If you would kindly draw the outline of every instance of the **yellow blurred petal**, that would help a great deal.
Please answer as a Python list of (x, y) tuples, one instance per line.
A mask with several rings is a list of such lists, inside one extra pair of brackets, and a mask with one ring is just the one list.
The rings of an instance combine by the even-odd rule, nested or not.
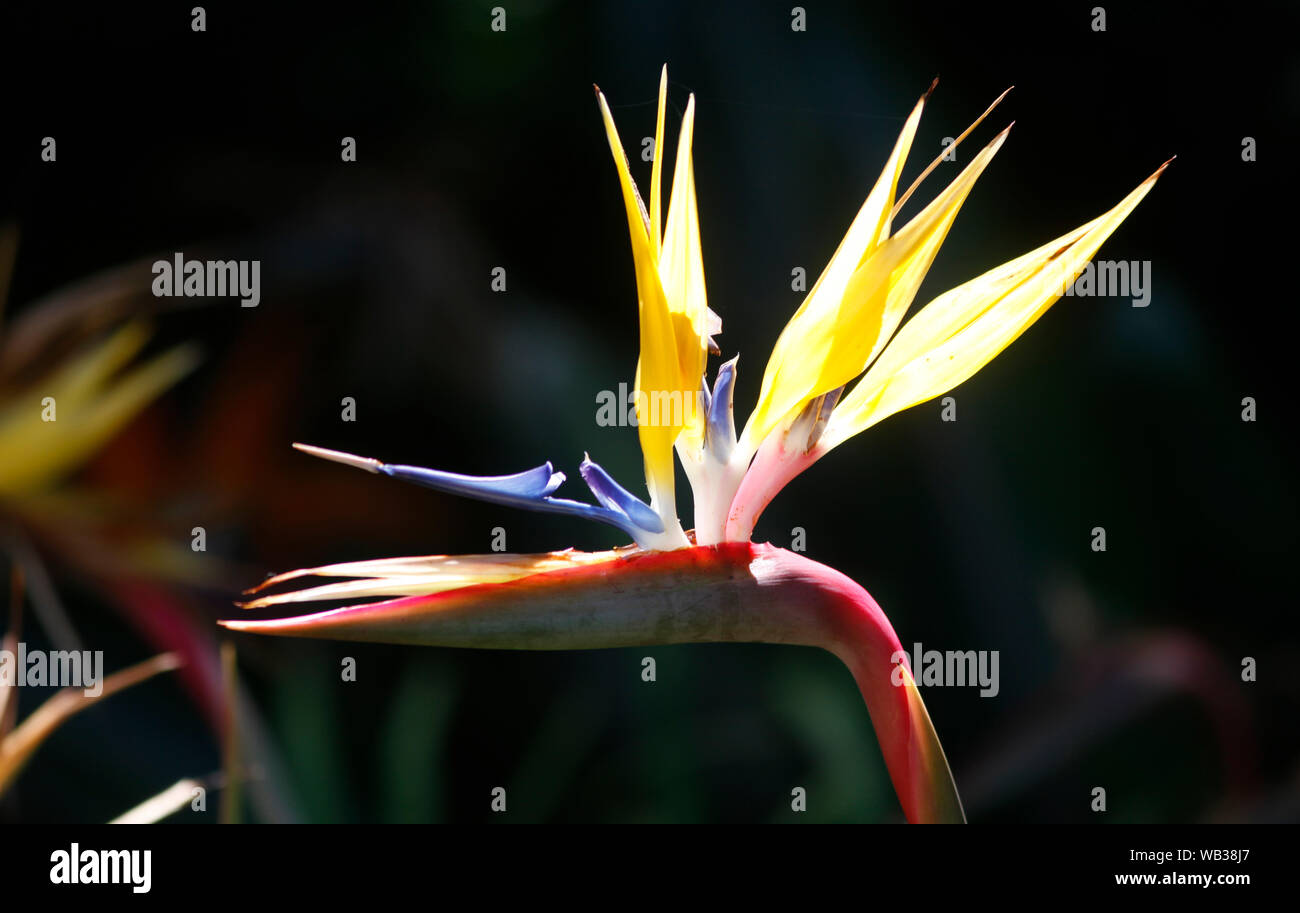
[[(20, 495), (50, 483), (83, 463), (126, 423), (198, 364), (197, 349), (179, 345), (99, 389), (104, 382), (104, 371), (115, 366), (132, 341), (118, 334), (81, 359), (49, 385), (40, 384), (21, 395), (0, 421), (0, 495)], [(47, 396), (55, 397), (55, 421), (42, 421), (42, 399)]]
[(1022, 334), (1060, 296), (1104, 242), (1150, 190), (1168, 162), (1109, 212), (1061, 237), (936, 298), (906, 324), (861, 381), (836, 409), (821, 445), (825, 450), (895, 413), (945, 393), (973, 375)]
[(148, 289), (151, 281), (151, 259), (115, 268), (61, 288), (29, 303), (4, 329), (3, 344), (0, 348), (0, 374), (9, 379), (26, 376), (42, 367), (66, 346), (87, 343), (109, 329), (119, 326), (127, 316), (158, 307), (158, 299), (141, 300), (141, 292)]
[[(40, 403), (46, 395), (54, 397), (57, 409), (69, 415), (76, 414), (102, 387), (107, 380), (129, 362), (147, 342), (148, 330), (142, 323), (136, 322), (120, 328), (105, 340), (72, 357), (35, 385), (10, 399), (0, 413), (0, 456), (7, 453), (6, 446), (11, 449), (27, 435), (36, 433), (42, 424)], [(0, 467), (0, 478), (5, 474)]]
[(834, 316), (854, 273), (886, 234), (900, 175), (918, 125), (924, 105), (924, 98), (917, 103), (905, 124), (887, 164), (827, 266), (778, 339), (765, 370), (757, 405), (744, 432), (745, 439), (754, 448), (792, 410), (816, 394), (816, 381), (835, 332)]
[(42, 385), (55, 394), (60, 407), (75, 411), (97, 394), (111, 377), (123, 368), (143, 349), (150, 336), (150, 330), (143, 322), (135, 321), (118, 328), (102, 343), (82, 355), (72, 359)]

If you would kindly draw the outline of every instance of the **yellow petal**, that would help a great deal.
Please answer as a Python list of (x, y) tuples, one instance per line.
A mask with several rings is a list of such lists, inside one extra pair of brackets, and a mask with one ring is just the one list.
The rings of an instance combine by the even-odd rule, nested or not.
[(1014, 87), (1013, 85), (1006, 90), (986, 108), (984, 112), (957, 137), (937, 155), (914, 181), (910, 187), (898, 198), (891, 213), (891, 218), (895, 216), (916, 190), (924, 181), (946, 158), (952, 161), (951, 154), (966, 137), (970, 135), (999, 104)]
[(971, 188), (1006, 139), (1006, 130), (985, 147), (946, 189), (895, 235), (886, 237), (901, 163), (921, 110), (919, 103), (880, 182), (869, 201), (876, 218), (877, 234), (869, 236), (864, 228), (857, 237), (868, 238), (868, 251), (845, 278), (829, 269), (809, 298), (820, 298), (812, 306), (807, 301), (782, 334), (769, 365), (759, 406), (746, 429), (746, 446), (755, 447), (782, 421), (816, 397), (848, 383), (869, 365), (901, 320)]
[(82, 356), (71, 359), (52, 376), (45, 385), (49, 391), (58, 390), (58, 408), (74, 412), (102, 390), (111, 377), (126, 366), (147, 344), (150, 334), (148, 327), (141, 321), (133, 321), (117, 329), (99, 346), (89, 350)]
[[(45, 383), (40, 383), (16, 397), (0, 419), (0, 495), (21, 494), (45, 486), (84, 462), (126, 423), (197, 364), (196, 350), (183, 346), (169, 350), (114, 381), (108, 377), (136, 352), (142, 341), (138, 327), (127, 327), (82, 355)], [(54, 398), (55, 420), (43, 421), (43, 398)]]
[(659, 264), (659, 271), (673, 329), (678, 360), (678, 380), (675, 388), (683, 393), (684, 445), (698, 448), (702, 444), (704, 424), (702, 411), (695, 408), (694, 392), (700, 389), (707, 358), (708, 312), (691, 150), (695, 107), (693, 94), (688, 101), (680, 132), (666, 228)]
[(660, 256), (662, 237), (662, 220), (661, 216), (662, 202), (662, 163), (665, 152), (664, 140), (667, 82), (667, 71), (666, 64), (662, 67), (658, 100), (654, 151), (652, 165), (649, 218), (652, 246), (656, 259)]
[(765, 370), (758, 401), (742, 435), (749, 450), (756, 447), (789, 411), (811, 398), (817, 375), (828, 353), (834, 313), (854, 272), (872, 251), (885, 229), (903, 166), (919, 123), (924, 104), (924, 98), (917, 103), (906, 122), (888, 162), (827, 266), (778, 339)]
[[(603, 94), (597, 88), (597, 95), (610, 147), (616, 164), (626, 211), (634, 262), (639, 304), (640, 354), (637, 371), (636, 399), (639, 436), (646, 466), (647, 482), (652, 505), (661, 515), (674, 504), (674, 470), (672, 446), (681, 428), (682, 409), (679, 382), (679, 362), (674, 331), (660, 279), (650, 237), (649, 217), (631, 176), (626, 155)], [(678, 409), (670, 407), (675, 390)]]
[(833, 335), (830, 355), (816, 384), (819, 393), (835, 389), (862, 373), (892, 336), (915, 297), (917, 291), (971, 189), (1007, 138), (1009, 126), (984, 148), (949, 186), (903, 228), (881, 244), (878, 250), (855, 272), (846, 291), (837, 324), (847, 330)]
[(1101, 245), (1150, 190), (1168, 162), (1109, 212), (1061, 237), (936, 298), (905, 325), (852, 392), (838, 406), (820, 446), (825, 450), (895, 413), (945, 393), (976, 373), (1037, 320), (1082, 270)]

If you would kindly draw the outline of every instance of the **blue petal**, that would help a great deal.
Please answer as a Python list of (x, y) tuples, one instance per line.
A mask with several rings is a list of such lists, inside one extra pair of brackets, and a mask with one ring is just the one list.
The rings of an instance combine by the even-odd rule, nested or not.
[[(602, 507), (550, 496), (565, 480), (564, 474), (554, 471), (551, 462), (517, 474), (498, 476), (472, 476), (413, 466), (377, 463), (372, 465), (374, 470), (392, 477), (449, 493), (518, 508), (571, 515), (612, 525), (640, 543), (647, 528), (641, 527), (622, 510)], [(663, 528), (658, 516), (650, 511), (659, 528), (650, 531), (661, 532)]]
[(619, 529), (639, 544), (643, 544), (644, 535), (647, 531), (636, 525), (622, 512), (608, 508), (560, 498), (547, 498), (541, 501), (521, 506), (541, 511), (570, 515), (605, 523)]
[(633, 522), (644, 530), (654, 533), (662, 533), (664, 529), (662, 519), (653, 509), (620, 485), (599, 465), (585, 455), (580, 467), (581, 475), (599, 502), (607, 508), (622, 512)]
[(377, 468), (384, 474), (439, 490), (512, 506), (527, 506), (555, 491), (565, 479), (563, 473), (554, 472), (551, 463), (547, 463), (517, 474), (498, 476), (470, 476), (414, 466), (382, 464)]
[(707, 412), (706, 440), (710, 450), (720, 461), (725, 462), (729, 460), (736, 441), (733, 410), (733, 397), (737, 357), (719, 366)]

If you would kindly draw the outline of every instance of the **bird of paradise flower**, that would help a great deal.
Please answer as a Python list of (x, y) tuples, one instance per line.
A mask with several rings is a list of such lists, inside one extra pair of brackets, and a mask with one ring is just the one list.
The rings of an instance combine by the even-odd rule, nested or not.
[[(963, 821), (965, 815), (946, 759), (891, 623), (867, 591), (841, 573), (788, 550), (749, 541), (756, 519), (785, 484), (837, 445), (895, 413), (939, 396), (971, 377), (1042, 315), (1155, 183), (1164, 166), (1103, 215), (934, 299), (899, 328), (938, 249), (973, 185), (1006, 140), (1010, 126), (985, 146), (944, 190), (900, 229), (892, 224), (900, 208), (941, 159), (934, 160), (901, 197), (897, 186), (929, 92), (914, 105), (882, 173), (825, 269), (778, 339), (763, 376), (757, 406), (737, 436), (731, 403), (738, 359), (721, 364), (710, 387), (704, 371), (722, 324), (707, 304), (691, 150), (696, 103), (692, 94), (683, 115), (666, 217), (662, 210), (663, 160), (654, 155), (647, 205), (636, 187), (606, 99), (595, 89), (625, 203), (639, 303), (640, 356), (636, 373), (635, 405), (649, 501), (634, 496), (587, 456), (579, 467), (596, 505), (554, 496), (565, 477), (547, 464), (511, 476), (481, 477), (389, 463), (295, 443), (308, 454), (455, 494), (522, 508), (581, 516), (614, 525), (635, 544), (597, 554), (568, 550), (536, 555), (426, 556), (363, 561), (296, 570), (270, 578), (249, 593), (308, 576), (351, 579), (252, 598), (246, 609), (328, 600), (392, 597), (285, 619), (222, 621), (227, 628), (264, 634), (494, 649), (578, 649), (702, 642), (766, 642), (822, 646), (846, 663), (862, 692), (904, 813), (911, 822)], [(673, 450), (682, 463), (694, 496), (695, 530), (683, 530), (675, 506)], [(659, 84), (655, 150), (663, 149), (667, 69)], [(694, 408), (655, 409), (682, 391), (695, 398)], [(1001, 100), (1001, 96), (956, 141), (963, 140)]]

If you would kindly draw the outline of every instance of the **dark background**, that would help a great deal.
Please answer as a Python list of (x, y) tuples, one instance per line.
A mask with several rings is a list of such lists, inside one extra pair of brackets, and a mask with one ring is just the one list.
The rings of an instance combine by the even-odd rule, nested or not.
[[(595, 426), (595, 393), (632, 381), (637, 343), (635, 295), (624, 215), (591, 84), (601, 84), (629, 147), (652, 132), (659, 66), (669, 64), (671, 142), (689, 93), (697, 95), (695, 162), (710, 304), (723, 318), (723, 357), (741, 352), (737, 417), (751, 409), (769, 349), (802, 296), (790, 290), (791, 267), (819, 273), (882, 167), (907, 112), (937, 74), (905, 182), (1010, 84), (1017, 88), (958, 153), (962, 163), (1012, 118), (1017, 126), (965, 205), (917, 303), (1101, 214), (1173, 154), (1179, 158), (1098, 257), (1152, 261), (1153, 300), (1066, 299), (956, 395), (959, 421), (942, 425), (936, 402), (894, 417), (845, 445), (787, 488), (761, 520), (755, 538), (788, 546), (793, 526), (807, 529), (808, 554), (860, 580), (888, 612), (905, 644), (1001, 651), (1001, 694), (935, 688), (924, 694), (973, 821), (1297, 820), (1300, 680), (1292, 570), (1297, 543), (1293, 390), (1293, 155), (1300, 85), (1294, 5), (1106, 4), (1107, 32), (1092, 32), (1091, 1), (993, 10), (984, 4), (807, 4), (807, 32), (791, 32), (790, 4), (506, 3), (508, 31), (490, 31), (490, 3), (312, 6), (284, 12), (207, 3), (207, 33), (192, 33), (188, 8), (6, 9), (0, 46), (6, 96), (0, 166), (0, 217), (18, 222), (23, 236), (8, 311), (103, 268), (180, 251), (261, 259), (263, 300), (255, 311), (225, 299), (158, 318), (159, 343), (198, 339), (206, 364), (153, 410), (147, 446), (176, 470), (167, 488), (137, 485), (179, 540), (201, 521), (209, 480), (194, 459), (196, 439), (258, 467), (227, 485), (241, 494), (209, 529), (209, 553), (239, 569), (202, 595), (208, 619), (231, 616), (238, 592), (271, 571), (367, 557), (488, 550), (493, 526), (505, 527), (511, 552), (618, 545), (616, 533), (571, 519), (522, 514), (360, 476), (293, 454), (292, 440), (473, 474), (515, 471), (551, 459), (572, 478), (584, 450), (638, 490), (641, 462), (634, 430)], [(512, 820), (785, 821), (791, 787), (809, 788), (809, 820), (889, 820), (900, 816), (857, 688), (829, 654), (763, 645), (543, 654), (457, 652), (240, 638), (240, 665), (285, 771), (284, 798), (302, 820), (487, 820), (490, 787), (509, 788)], [(172, 680), (106, 702), (57, 734), (0, 806), (9, 821), (105, 820), (171, 783), (219, 768), (217, 743)], [(149, 650), (71, 573), (57, 581), (85, 638), (129, 660)], [(338, 682), (339, 657), (358, 658), (359, 681)], [(923, 203), (954, 173), (946, 164), (921, 189)], [(58, 163), (39, 162), (40, 138), (57, 137)], [(339, 162), (340, 137), (357, 138), (358, 163)], [(640, 682), (641, 656), (657, 657), (659, 682)], [(1109, 812), (1089, 811), (1092, 787), (1107, 787)], [(342, 396), (357, 398), (358, 422), (339, 421)], [(1106, 527), (1109, 551), (1091, 552), (1089, 530)], [(492, 267), (508, 269), (507, 293), (489, 290)], [(1258, 660), (1258, 682), (1239, 681), (1243, 656)], [(1242, 396), (1258, 400), (1258, 422), (1240, 421)], [(1241, 161), (1242, 137), (1257, 139), (1258, 162)], [(233, 376), (245, 383), (234, 399), (213, 396)]]

